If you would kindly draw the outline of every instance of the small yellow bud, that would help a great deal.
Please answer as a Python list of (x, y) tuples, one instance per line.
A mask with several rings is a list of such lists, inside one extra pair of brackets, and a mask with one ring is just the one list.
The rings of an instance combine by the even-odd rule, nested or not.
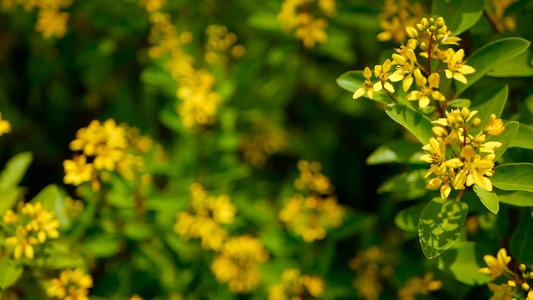
[(438, 126), (434, 126), (433, 128), (432, 126), (432, 131), (435, 136), (440, 137), (444, 137), (448, 135), (448, 134), (447, 130), (442, 127)]
[(411, 27), (406, 27), (406, 31), (407, 35), (411, 38), (416, 39), (418, 38), (418, 32), (415, 28)]
[(430, 18), (429, 20), (429, 24), (432, 25), (436, 24), (435, 23), (435, 19), (434, 18)]
[(522, 273), (525, 273), (526, 269), (526, 268), (525, 264), (520, 264), (518, 268), (520, 269), (518, 270)]
[(429, 23), (427, 19), (425, 18), (424, 17), (421, 21), (421, 23), (424, 28), (425, 29), (428, 25), (429, 27)]
[(473, 127), (477, 127), (481, 125), (481, 119), (478, 117), (477, 117), (473, 119), (472, 124)]
[(527, 283), (523, 283), (521, 286), (524, 291), (529, 291), (530, 287)]
[(419, 24), (416, 24), (417, 29), (422, 32), (426, 29), (425, 28), (422, 24), (418, 23)]
[(467, 107), (463, 107), (461, 110), (461, 116), (462, 116), (464, 120), (468, 119), (470, 115), (470, 111)]
[(435, 32), (435, 26), (430, 26), (428, 29), (428, 31), (432, 33)]
[(437, 18), (436, 23), (437, 27), (440, 28), (446, 25), (445, 24), (443, 17), (442, 19), (442, 17), (438, 17), (440, 18)]

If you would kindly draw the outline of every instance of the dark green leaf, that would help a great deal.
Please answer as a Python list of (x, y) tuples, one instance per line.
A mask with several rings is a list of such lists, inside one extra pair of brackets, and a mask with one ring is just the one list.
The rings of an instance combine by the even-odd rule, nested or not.
[(504, 164), (500, 165), (495, 168), (495, 174), (491, 178), (492, 184), (500, 189), (505, 190), (514, 191), (512, 190), (520, 191), (533, 192), (533, 164), (529, 163), (511, 163), (509, 164)]
[(420, 160), (420, 156), (424, 153), (420, 144), (405, 140), (397, 140), (395, 141), (389, 142), (375, 150), (367, 159), (366, 161), (368, 165), (373, 165), (389, 163), (402, 163), (423, 164), (427, 164)]
[(463, 202), (450, 199), (433, 198), (426, 206), (422, 212), (418, 227), (419, 239), (424, 255), (430, 259), (433, 259), (449, 248), (459, 237), (463, 228), (468, 210), (468, 206)]
[(0, 189), (0, 198), (1, 196), (0, 205), (0, 215), (2, 215), (8, 210), (13, 209), (13, 208), (17, 201), (20, 197), (22, 193), (22, 189), (17, 187), (12, 187), (8, 188), (4, 188)]
[(374, 225), (376, 224), (377, 220), (376, 216), (374, 215), (363, 213), (357, 213), (349, 211), (345, 217), (345, 220), (341, 227), (336, 229), (331, 232), (330, 236), (332, 240), (340, 240), (352, 237), (357, 234), (371, 230)]
[(396, 226), (405, 231), (413, 232), (417, 232), (418, 228), (418, 224), (423, 210), (426, 204), (419, 204), (400, 211), (396, 216), (394, 221), (395, 221)]
[(430, 119), (420, 113), (411, 107), (406, 106), (398, 104), (388, 104), (385, 109), (386, 113), (395, 121), (403, 126), (408, 130), (424, 145), (429, 143), (429, 139), (433, 136), (431, 129), (433, 126)]
[(490, 281), (490, 276), (478, 272), (479, 269), (486, 266), (483, 257), (490, 251), (480, 245), (473, 242), (458, 242), (441, 255), (439, 258), (438, 268), (453, 275), (456, 280), (467, 285), (484, 285)]
[(0, 264), (0, 286), (2, 289), (6, 289), (15, 283), (19, 279), (23, 272), (23, 266), (16, 261), (10, 259), (5, 256)]
[(476, 72), (467, 76), (468, 82), (466, 85), (459, 83), (457, 85), (456, 97), (460, 94), (474, 83), (480, 79), (488, 72), (495, 67), (503, 63), (525, 51), (529, 47), (530, 42), (521, 38), (505, 38), (487, 44), (472, 54), (468, 59), (466, 63), (476, 69)]
[(520, 191), (518, 192), (509, 192), (499, 191), (498, 194), (499, 202), (519, 207), (533, 207), (533, 193)]
[(496, 77), (528, 77), (533, 76), (533, 67), (531, 63), (531, 54), (529, 51), (525, 51), (520, 54), (509, 60), (505, 63), (497, 66), (486, 74), (489, 76)]
[[(353, 93), (360, 88), (363, 88), (365, 79), (363, 75), (363, 71), (348, 71), (341, 75), (337, 80), (338, 85), (344, 89)], [(387, 104), (391, 103), (391, 99), (383, 92), (376, 92), (373, 100)], [(368, 98), (368, 95), (366, 93), (362, 96)], [(354, 100), (355, 101), (358, 99)]]
[(456, 36), (472, 27), (478, 21), (482, 14), (484, 1), (482, 0), (471, 0), (467, 1), (457, 0), (434, 0), (432, 7), (432, 14), (436, 17), (443, 17), (446, 22), (447, 27), (451, 30), (454, 36)]
[(519, 126), (517, 133), (511, 141), (509, 148), (513, 148), (514, 147), (528, 149), (533, 149), (533, 127), (520, 123)]
[(19, 184), (27, 170), (33, 159), (33, 154), (30, 152), (24, 152), (14, 156), (7, 162), (5, 167), (0, 176), (0, 188), (5, 188), (15, 186)]
[(473, 189), (476, 194), (484, 205), (488, 210), (495, 214), (497, 214), (499, 210), (499, 205), (498, 196), (493, 192), (495, 191), (489, 191), (476, 185)]
[(472, 129), (472, 134), (479, 133), (486, 125), (489, 121), (491, 114), (495, 114), (497, 118), (499, 118), (505, 106), (507, 100), (508, 94), (508, 86), (498, 86), (489, 89), (481, 93), (474, 101), (472, 106), (471, 111), (479, 111), (475, 116), (481, 119), (481, 123), (479, 127)]
[(533, 251), (530, 250), (533, 249), (533, 219), (529, 213), (525, 213), (522, 217), (518, 225), (511, 238), (510, 245), (510, 250), (513, 257), (517, 261), (521, 263), (528, 264), (533, 263)]
[(427, 170), (423, 169), (419, 169), (413, 171), (400, 174), (393, 177), (389, 179), (379, 186), (377, 193), (391, 193), (397, 198), (403, 200), (411, 200), (416, 199), (422, 197), (427, 194), (428, 190), (426, 189), (427, 181), (425, 177)]

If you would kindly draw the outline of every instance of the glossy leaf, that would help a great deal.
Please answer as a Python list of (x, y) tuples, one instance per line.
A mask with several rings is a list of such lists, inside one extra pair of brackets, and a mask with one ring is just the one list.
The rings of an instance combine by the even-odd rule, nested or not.
[(17, 201), (20, 197), (22, 193), (22, 189), (17, 187), (9, 187), (11, 188), (6, 188), (0, 189), (0, 198), (1, 196), (0, 205), (0, 215), (2, 215), (8, 210), (13, 209)]
[(429, 143), (429, 138), (433, 136), (431, 129), (433, 126), (430, 119), (420, 113), (411, 107), (403, 105), (397, 104), (391, 104), (386, 106), (385, 110), (388, 115), (395, 121), (406, 128), (408, 130), (424, 145)]
[(19, 279), (23, 272), (23, 266), (17, 262), (12, 260), (5, 256), (0, 264), (0, 288), (5, 289), (11, 286)]
[(405, 140), (396, 140), (381, 146), (377, 149), (367, 158), (366, 163), (369, 165), (373, 165), (389, 163), (403, 163), (426, 164), (420, 160), (420, 156), (424, 153), (420, 144)]
[(498, 198), (500, 203), (503, 203), (519, 207), (533, 207), (533, 193), (529, 192), (519, 191), (515, 192), (511, 192), (499, 191), (498, 194)]
[(33, 154), (30, 152), (23, 152), (12, 157), (6, 164), (4, 169), (0, 175), (0, 188), (5, 188), (15, 186), (19, 184), (26, 172), (33, 159)]
[(488, 283), (490, 280), (490, 276), (482, 273), (478, 272), (479, 268), (486, 267), (483, 257), (490, 251), (480, 245), (473, 242), (458, 242), (440, 256), (439, 259), (438, 268), (443, 271), (452, 274), (456, 280), (467, 285), (482, 285)]
[(514, 191), (520, 191), (533, 192), (533, 163), (511, 163), (509, 164), (503, 164), (498, 166), (494, 168), (495, 174), (491, 178), (492, 184), (498, 188), (503, 190)]
[(468, 57), (466, 64), (471, 66), (476, 69), (476, 72), (467, 76), (468, 82), (466, 85), (459, 83), (457, 85), (456, 96), (460, 95), (465, 90), (481, 78), (488, 72), (495, 67), (503, 63), (525, 51), (529, 47), (530, 42), (521, 38), (505, 38), (486, 44)]
[(396, 216), (394, 221), (397, 227), (405, 231), (413, 232), (417, 232), (419, 220), (423, 210), (425, 206), (424, 204), (419, 204), (400, 211)]
[(502, 145), (494, 150), (495, 157), (495, 161), (499, 159), (505, 152), (509, 146), (514, 137), (515, 136), (519, 126), (518, 122), (514, 121), (512, 121), (505, 124), (505, 131), (501, 134), (497, 136), (489, 136), (486, 141), (497, 141), (502, 143)]
[(427, 194), (428, 190), (426, 189), (427, 181), (424, 176), (427, 171), (428, 170), (422, 169), (412, 171), (403, 173), (395, 176), (387, 180), (382, 184), (379, 187), (377, 191), (378, 194), (385, 193), (391, 193), (399, 200), (411, 200), (415, 199), (420, 198)]
[(419, 238), (423, 253), (427, 258), (432, 259), (437, 257), (449, 248), (459, 237), (463, 228), (468, 210), (466, 203), (450, 199), (434, 198), (427, 204), (422, 212), (418, 227)]
[(518, 225), (511, 238), (510, 244), (510, 248), (511, 254), (513, 258), (522, 263), (529, 264), (533, 263), (533, 219), (529, 213), (525, 213), (522, 217)]
[(502, 77), (528, 77), (533, 76), (533, 67), (531, 63), (531, 53), (528, 51), (524, 51), (524, 52), (516, 56), (505, 63), (497, 66), (489, 72), (487, 74), (488, 76), (504, 78)]
[(499, 210), (499, 203), (498, 196), (493, 192), (495, 191), (489, 191), (476, 185), (475, 185), (473, 189), (476, 194), (485, 207), (490, 211), (495, 214), (497, 214)]
[[(363, 71), (348, 71), (343, 74), (337, 78), (337, 84), (344, 89), (348, 91), (353, 93), (360, 88), (364, 87), (364, 83), (365, 79), (363, 75)], [(373, 100), (384, 103), (388, 104), (392, 102), (391, 100), (384, 92), (380, 91), (375, 93)], [(366, 93), (362, 96), (369, 99)]]
[(519, 126), (518, 130), (516, 134), (509, 145), (509, 148), (514, 148), (512, 147), (528, 149), (533, 149), (533, 127), (520, 123)]
[(471, 108), (469, 109), (472, 111), (479, 111), (475, 116), (481, 119), (481, 123), (479, 127), (472, 129), (472, 134), (479, 133), (486, 125), (489, 121), (491, 114), (495, 114), (499, 118), (505, 106), (508, 96), (508, 86), (497, 86), (487, 90), (483, 92), (475, 99)]
[(457, 0), (434, 0), (432, 7), (432, 14), (436, 17), (443, 17), (446, 22), (447, 27), (451, 30), (454, 36), (456, 36), (467, 30), (477, 23), (482, 14), (484, 0), (471, 0), (467, 1)]

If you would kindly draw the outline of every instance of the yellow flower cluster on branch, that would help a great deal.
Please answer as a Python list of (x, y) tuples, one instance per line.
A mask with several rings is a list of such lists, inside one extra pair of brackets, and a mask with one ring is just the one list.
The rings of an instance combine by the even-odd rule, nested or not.
[(54, 299), (71, 300), (88, 300), (88, 289), (93, 286), (93, 280), (91, 274), (85, 274), (82, 269), (76, 268), (75, 270), (67, 269), (61, 272), (59, 278), (52, 279), (50, 285), (46, 291), (47, 296)]
[(241, 293), (246, 294), (258, 288), (261, 282), (261, 279), (258, 270), (260, 264), (268, 260), (269, 255), (260, 241), (248, 235), (233, 237), (227, 240), (224, 244), (219, 254), (216, 255), (211, 265), (211, 270), (219, 283), (227, 283), (230, 291), (234, 293)]
[[(466, 186), (475, 185), (492, 192), (492, 183), (488, 177), (494, 174), (494, 161), (495, 157), (494, 150), (502, 145), (499, 141), (486, 141), (487, 137), (501, 134), (505, 129), (502, 119), (496, 119), (496, 115), (492, 114), (486, 126), (475, 136), (468, 132), (473, 128), (477, 127), (482, 123), (479, 118), (471, 119), (478, 111), (470, 111), (467, 107), (446, 112), (446, 118), (441, 118), (433, 122), (437, 125), (431, 129), (437, 138), (430, 138), (429, 143), (422, 148), (427, 152), (419, 158), (424, 161), (432, 164), (425, 177), (435, 174), (436, 178), (431, 179), (427, 186), (428, 189), (440, 189), (441, 197), (445, 199), (450, 195), (452, 185), (456, 190), (464, 190)], [(450, 153), (453, 157), (448, 157), (446, 153)]]
[(296, 38), (302, 40), (304, 47), (310, 49), (314, 47), (316, 43), (326, 43), (328, 40), (328, 35), (326, 31), (328, 26), (328, 22), (326, 18), (316, 17), (311, 12), (311, 6), (317, 2), (317, 10), (327, 17), (332, 18), (336, 16), (335, 0), (284, 0), (282, 4), (281, 10), (278, 15), (278, 20), (281, 22), (283, 30), (288, 31), (295, 30), (295, 34)]
[(384, 31), (377, 35), (377, 39), (380, 41), (387, 41), (392, 40), (397, 43), (405, 41), (407, 37), (405, 30), (406, 27), (414, 27), (418, 20), (426, 14), (424, 7), (420, 3), (416, 2), (413, 3), (409, 0), (385, 0), (385, 3), (383, 7), (383, 12), (379, 14), (380, 22), (380, 26)]
[(202, 245), (204, 249), (220, 250), (223, 246), (224, 242), (228, 236), (228, 231), (220, 226), (223, 224), (233, 224), (237, 209), (235, 205), (231, 203), (229, 196), (224, 194), (216, 197), (208, 195), (203, 186), (198, 183), (193, 183), (190, 188), (191, 195), (190, 208), (190, 212), (180, 212), (176, 214), (176, 222), (174, 226), (174, 231), (184, 239), (197, 238), (201, 239)]
[[(76, 138), (71, 142), (69, 146), (72, 151), (81, 151), (71, 160), (66, 160), (62, 163), (65, 170), (64, 183), (68, 184), (79, 185), (85, 182), (91, 182), (94, 191), (99, 191), (101, 183), (98, 174), (100, 173), (117, 171), (120, 175), (129, 180), (134, 180), (136, 176), (145, 171), (145, 162), (143, 154), (146, 154), (152, 147), (153, 142), (149, 137), (140, 135), (139, 129), (125, 124), (117, 125), (114, 119), (109, 119), (102, 123), (95, 119), (86, 127), (79, 129), (76, 134)], [(145, 181), (149, 181), (149, 178), (141, 178)], [(89, 157), (93, 162), (88, 162)]]
[(496, 257), (489, 255), (484, 255), (484, 260), (487, 266), (478, 270), (483, 274), (491, 275), (491, 281), (493, 281), (503, 275), (508, 279), (507, 283), (496, 284), (492, 282), (488, 283), (488, 288), (495, 294), (489, 299), (498, 300), (515, 299), (514, 296), (521, 291), (527, 295), (525, 300), (529, 300), (533, 299), (533, 290), (528, 282), (533, 278), (533, 270), (527, 270), (526, 264), (518, 264), (518, 272), (515, 272), (509, 269), (508, 265), (511, 261), (511, 257), (509, 257), (505, 248), (501, 248), (498, 252)]
[(323, 295), (325, 283), (321, 277), (302, 274), (299, 269), (285, 269), (281, 276), (281, 282), (280, 284), (269, 287), (269, 293), (268, 300), (291, 300), (302, 299), (319, 298)]
[(12, 127), (9, 121), (8, 120), (4, 120), (3, 121), (1, 111), (0, 114), (0, 136), (1, 136), (6, 133), (10, 133), (12, 129)]
[(205, 46), (206, 52), (203, 59), (209, 64), (227, 65), (228, 61), (227, 53), (229, 52), (233, 57), (237, 58), (242, 57), (245, 53), (245, 49), (243, 45), (236, 44), (237, 40), (237, 36), (234, 32), (229, 32), (226, 26), (220, 25), (211, 25), (206, 28), (207, 40)]
[(281, 128), (266, 119), (259, 119), (252, 121), (251, 128), (252, 132), (248, 134), (243, 134), (240, 139), (240, 146), (244, 156), (244, 160), (257, 167), (263, 166), (270, 155), (272, 155), (278, 152), (287, 145), (287, 140), (285, 131)]
[(6, 245), (14, 247), (13, 253), (14, 259), (19, 259), (24, 256), (29, 259), (33, 259), (35, 253), (34, 246), (44, 244), (47, 239), (60, 237), (58, 229), (60, 225), (53, 212), (49, 212), (39, 203), (34, 204), (30, 203), (25, 203), (20, 209), (18, 214), (12, 210), (8, 210), (3, 217), (3, 222), (6, 228), (10, 229), (15, 236), (7, 237), (5, 241)]
[[(407, 45), (401, 45), (392, 56), (392, 60), (388, 59), (381, 65), (376, 65), (373, 73), (368, 66), (363, 70), (364, 81), (363, 86), (355, 91), (353, 95), (354, 100), (366, 94), (369, 98), (373, 99), (376, 92), (383, 91), (395, 101), (394, 94), (396, 90), (392, 83), (402, 81), (403, 92), (408, 92), (405, 98), (410, 101), (417, 101), (420, 108), (426, 108), (434, 101), (440, 109), (441, 102), (445, 106), (446, 97), (439, 91), (439, 87), (442, 73), (449, 79), (453, 79), (464, 84), (468, 83), (465, 75), (474, 73), (476, 69), (464, 63), (464, 49), (455, 50), (447, 46), (452, 45), (458, 45), (460, 39), (456, 37), (451, 37), (443, 18), (429, 19), (424, 18), (414, 27), (405, 27), (405, 33), (409, 38)], [(433, 60), (439, 60), (446, 68), (433, 70)], [(409, 92), (414, 82), (416, 87)]]
[(302, 237), (304, 241), (309, 243), (315, 240), (320, 240), (326, 237), (328, 229), (340, 227), (343, 222), (344, 208), (338, 204), (336, 196), (332, 195), (334, 188), (327, 177), (320, 172), (322, 166), (317, 162), (308, 162), (303, 160), (298, 162), (298, 167), (300, 170), (300, 176), (295, 182), (295, 188), (311, 194), (307, 197), (300, 193), (297, 193), (287, 200), (284, 207), (278, 214), (279, 219), (291, 230)]
[(61, 39), (66, 33), (67, 27), (67, 23), (70, 17), (70, 14), (60, 10), (67, 8), (72, 5), (73, 0), (18, 0), (14, 1), (10, 0), (1, 0), (3, 10), (10, 10), (17, 4), (22, 5), (27, 12), (31, 11), (36, 8), (38, 9), (37, 18), (37, 22), (35, 26), (36, 31), (41, 32), (44, 38), (48, 39), (54, 36)]

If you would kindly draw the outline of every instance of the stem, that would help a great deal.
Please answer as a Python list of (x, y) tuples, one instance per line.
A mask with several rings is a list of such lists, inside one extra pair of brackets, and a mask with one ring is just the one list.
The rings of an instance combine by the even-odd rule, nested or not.
[(387, 90), (384, 88), (383, 89), (389, 97), (390, 98), (391, 98), (394, 103), (397, 104), (399, 103), (397, 101), (392, 94)]
[(464, 193), (464, 190), (460, 190), (458, 195), (456, 199), (456, 201), (460, 201), (460, 200), (462, 197)]

